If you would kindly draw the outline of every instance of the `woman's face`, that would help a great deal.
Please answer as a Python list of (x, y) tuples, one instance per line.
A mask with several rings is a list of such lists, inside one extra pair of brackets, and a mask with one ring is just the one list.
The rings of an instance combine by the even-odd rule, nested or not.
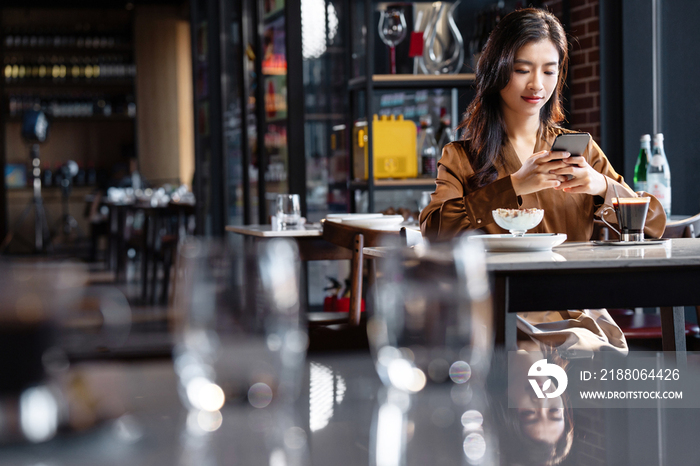
[(557, 85), (559, 70), (559, 54), (553, 42), (548, 39), (529, 43), (520, 48), (515, 55), (512, 72), (509, 83), (500, 92), (504, 112), (509, 112), (526, 117), (538, 116), (541, 109), (551, 97)]
[(539, 399), (530, 384), (529, 379), (535, 380), (541, 389), (549, 377), (530, 377), (527, 370), (532, 363), (536, 361), (541, 353), (533, 353), (517, 365), (511, 379), (514, 383), (509, 393), (509, 404), (514, 405), (523, 434), (534, 441), (550, 444), (555, 444), (563, 435), (566, 427), (563, 401), (561, 397)]
[(517, 401), (517, 413), (523, 433), (532, 440), (550, 444), (554, 444), (560, 439), (564, 432), (565, 428), (564, 409), (561, 398), (540, 400), (535, 397), (533, 392), (532, 396), (522, 396)]

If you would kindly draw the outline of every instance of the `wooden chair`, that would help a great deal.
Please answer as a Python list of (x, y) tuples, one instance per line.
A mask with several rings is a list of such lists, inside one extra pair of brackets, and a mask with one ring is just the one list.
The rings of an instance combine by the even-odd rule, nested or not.
[(674, 221), (667, 223), (665, 230), (662, 237), (665, 238), (695, 238), (700, 236), (700, 213), (683, 220)]
[[(360, 325), (363, 283), (364, 264), (363, 247), (398, 245), (406, 244), (406, 240), (402, 241), (400, 231), (393, 231), (377, 230), (352, 226), (338, 222), (322, 220), (323, 238), (327, 242), (351, 251), (350, 313), (308, 313), (309, 326), (345, 324), (356, 326)], [(372, 261), (370, 265), (369, 277), (373, 277), (374, 266)], [(412, 233), (408, 233), (412, 238), (416, 238)]]
[[(662, 317), (659, 313), (653, 314), (646, 314), (636, 313), (632, 310), (628, 309), (610, 309), (609, 311), (614, 320), (620, 327), (628, 340), (660, 340), (662, 337)], [(668, 223), (662, 237), (665, 238), (695, 238), (700, 236), (700, 214), (685, 219)], [(697, 324), (685, 323), (685, 333), (686, 337), (700, 335), (700, 328)], [(696, 314), (700, 323), (700, 306), (696, 306)]]

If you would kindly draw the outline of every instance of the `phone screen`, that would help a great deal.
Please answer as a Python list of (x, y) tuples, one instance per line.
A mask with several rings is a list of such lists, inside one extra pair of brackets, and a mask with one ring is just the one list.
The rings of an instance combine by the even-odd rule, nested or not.
[(582, 155), (584, 152), (590, 140), (590, 133), (567, 133), (558, 135), (551, 148), (552, 151), (564, 151), (568, 152), (572, 155)]

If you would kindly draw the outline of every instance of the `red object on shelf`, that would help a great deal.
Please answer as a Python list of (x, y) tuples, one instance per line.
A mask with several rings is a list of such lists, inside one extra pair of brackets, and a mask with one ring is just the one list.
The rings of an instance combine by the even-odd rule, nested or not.
[(409, 53), (409, 57), (418, 57), (423, 55), (423, 49), (424, 43), (423, 36), (423, 32), (411, 32), (410, 40)]
[[(328, 296), (324, 298), (323, 311), (326, 312), (349, 312), (350, 302), (350, 298), (348, 297), (338, 298), (334, 296)], [(365, 312), (365, 301), (366, 300), (362, 299), (361, 304), (361, 312)]]

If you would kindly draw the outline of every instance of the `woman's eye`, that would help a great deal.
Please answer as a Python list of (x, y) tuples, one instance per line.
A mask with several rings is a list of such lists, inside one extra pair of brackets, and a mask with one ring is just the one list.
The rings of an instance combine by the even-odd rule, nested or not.
[(515, 70), (516, 73), (523, 74), (525, 74), (529, 71), (525, 70)]
[(546, 71), (545, 74), (548, 75), (552, 76), (556, 75), (556, 72), (554, 71)]

